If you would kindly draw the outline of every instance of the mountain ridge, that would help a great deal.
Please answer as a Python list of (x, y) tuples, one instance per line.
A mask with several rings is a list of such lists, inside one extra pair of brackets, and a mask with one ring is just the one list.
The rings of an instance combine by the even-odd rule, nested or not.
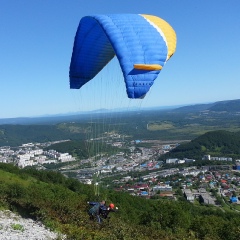
[(165, 111), (188, 112), (195, 112), (208, 110), (211, 111), (219, 111), (236, 112), (240, 112), (240, 98), (235, 100), (227, 100), (210, 103), (197, 104), (181, 106), (176, 105), (174, 106), (152, 107), (140, 108), (142, 109), (136, 108), (118, 108), (110, 110), (111, 109), (98, 109), (89, 111), (85, 111), (72, 113), (65, 113), (49, 115), (45, 115), (36, 117), (27, 117), (5, 118), (0, 118), (0, 125), (7, 124), (42, 124), (53, 123), (77, 119), (80, 116), (84, 118), (84, 116), (88, 116), (90, 114), (99, 114), (112, 113), (129, 111), (132, 112), (137, 110), (146, 111), (152, 110), (159, 111)]

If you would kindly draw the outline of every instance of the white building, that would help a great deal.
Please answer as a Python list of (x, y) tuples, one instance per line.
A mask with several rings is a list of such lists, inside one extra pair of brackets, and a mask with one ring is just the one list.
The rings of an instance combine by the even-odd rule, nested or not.
[(153, 187), (152, 190), (155, 191), (172, 191), (172, 186), (167, 185), (169, 184), (164, 184), (162, 185), (158, 185)]
[(60, 153), (56, 156), (58, 156), (58, 160), (61, 162), (66, 162), (73, 161), (76, 159), (72, 157), (73, 156), (68, 154), (70, 153)]
[(29, 159), (34, 157), (34, 154), (30, 153), (25, 153), (27, 154), (21, 154), (17, 155), (17, 156), (18, 161), (22, 161), (20, 162), (25, 161), (31, 160)]
[(171, 159), (166, 159), (166, 164), (176, 163), (178, 160), (178, 158), (175, 158)]
[(27, 160), (23, 159), (25, 160), (19, 160), (18, 162), (18, 166), (21, 168), (23, 168), (27, 166), (33, 166), (39, 164), (37, 162), (31, 159)]

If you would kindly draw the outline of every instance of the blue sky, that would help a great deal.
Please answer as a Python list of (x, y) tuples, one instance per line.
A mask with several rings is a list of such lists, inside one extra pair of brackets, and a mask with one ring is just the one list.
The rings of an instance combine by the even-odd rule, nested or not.
[[(239, 71), (240, 43), (240, 0), (122, 0), (118, 1), (112, 0), (23, 0), (0, 0), (0, 87), (1, 91), (0, 112), (0, 118), (23, 117), (91, 110), (101, 108), (109, 108), (131, 106), (137, 105), (142, 107), (184, 105), (235, 99), (240, 99), (240, 75)], [(141, 101), (129, 100), (125, 92), (122, 75), (116, 59), (110, 63), (95, 79), (80, 90), (69, 90), (69, 68), (74, 38), (80, 19), (87, 15), (109, 13), (144, 13), (158, 16), (169, 22), (176, 32), (177, 36), (177, 49), (175, 55), (167, 62), (146, 98)]]

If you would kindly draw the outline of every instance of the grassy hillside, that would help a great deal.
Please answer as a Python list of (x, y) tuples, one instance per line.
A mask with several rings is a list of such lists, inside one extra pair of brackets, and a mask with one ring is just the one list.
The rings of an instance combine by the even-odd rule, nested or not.
[(240, 228), (239, 227), (240, 215), (232, 212), (223, 212), (219, 209), (202, 206), (197, 207), (183, 200), (178, 202), (167, 200), (148, 200), (138, 197), (134, 197), (127, 194), (101, 190), (99, 199), (106, 199), (107, 203), (114, 202), (119, 207), (119, 211), (115, 213), (111, 213), (111, 218), (100, 225), (89, 220), (87, 212), (88, 208), (86, 202), (90, 200), (97, 200), (92, 187), (88, 185), (84, 185), (73, 179), (68, 179), (56, 172), (40, 171), (29, 169), (19, 169), (13, 166), (5, 164), (0, 164), (0, 204), (2, 208), (8, 208), (20, 212), (22, 215), (43, 221), (46, 226), (61, 232), (67, 234), (68, 239), (102, 239), (106, 240), (123, 239), (141, 239), (145, 240), (150, 239), (163, 239), (167, 240), (180, 239), (216, 239), (235, 240), (239, 239)]

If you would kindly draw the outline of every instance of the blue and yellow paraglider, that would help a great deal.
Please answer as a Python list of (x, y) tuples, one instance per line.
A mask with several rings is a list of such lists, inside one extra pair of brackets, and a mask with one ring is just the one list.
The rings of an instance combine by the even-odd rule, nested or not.
[(123, 74), (126, 86), (127, 94), (129, 98), (143, 98), (149, 90), (166, 62), (174, 53), (176, 48), (176, 34), (172, 27), (165, 21), (158, 17), (150, 15), (128, 14), (111, 14), (107, 15), (96, 15), (83, 17), (80, 22), (75, 38), (69, 74), (70, 80), (70, 88), (75, 89), (79, 89), (86, 83), (97, 75), (112, 58), (116, 55), (120, 64)]

